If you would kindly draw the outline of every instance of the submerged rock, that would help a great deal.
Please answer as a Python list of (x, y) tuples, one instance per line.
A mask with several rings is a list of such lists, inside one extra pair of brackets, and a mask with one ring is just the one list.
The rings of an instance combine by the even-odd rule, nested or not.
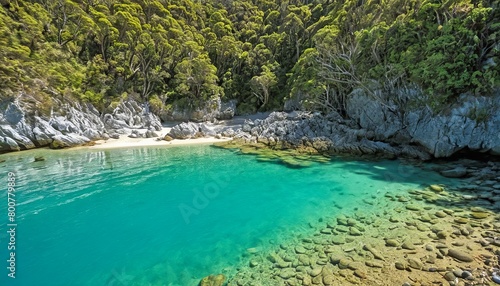
[(35, 156), (34, 158), (34, 162), (46, 161), (44, 160), (46, 159), (42, 156)]
[(455, 178), (460, 178), (464, 177), (467, 173), (467, 169), (464, 167), (460, 166), (453, 169), (440, 171), (440, 174), (444, 176), (444, 177)]
[(489, 214), (485, 212), (472, 212), (471, 214), (471, 218), (472, 217), (476, 219), (484, 219), (490, 216), (489, 215)]
[(471, 262), (474, 260), (472, 256), (471, 255), (460, 250), (454, 249), (449, 249), (447, 255), (454, 258), (464, 262)]
[(223, 274), (219, 274), (217, 275), (212, 275), (205, 277), (200, 281), (199, 286), (223, 286), (226, 279), (226, 278)]
[(444, 191), (444, 187), (437, 185), (434, 184), (429, 186), (431, 190), (432, 190), (439, 193)]

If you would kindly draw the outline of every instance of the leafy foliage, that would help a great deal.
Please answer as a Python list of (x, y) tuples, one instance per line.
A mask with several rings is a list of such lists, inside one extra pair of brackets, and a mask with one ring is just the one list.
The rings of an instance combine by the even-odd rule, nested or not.
[(426, 103), (436, 108), (451, 103), (462, 93), (489, 94), (500, 85), (500, 16), (498, 0), (444, 0), (333, 1), (315, 0), (310, 1), (244, 0), (235, 1), (215, 0), (205, 1), (183, 0), (129, 0), (116, 2), (107, 0), (78, 1), (73, 0), (2, 1), (0, 8), (0, 86), (4, 97), (24, 89), (38, 92), (43, 100), (47, 100), (47, 88), (62, 94), (91, 102), (103, 108), (126, 92), (150, 101), (154, 111), (163, 110), (177, 102), (182, 102), (187, 107), (194, 108), (215, 97), (238, 100), (242, 112), (281, 108), (286, 100), (293, 99), (301, 102), (300, 107), (325, 111), (334, 109), (342, 111), (347, 97), (355, 88), (363, 88), (375, 95), (374, 88), (389, 93), (408, 85), (418, 85), (432, 99)]

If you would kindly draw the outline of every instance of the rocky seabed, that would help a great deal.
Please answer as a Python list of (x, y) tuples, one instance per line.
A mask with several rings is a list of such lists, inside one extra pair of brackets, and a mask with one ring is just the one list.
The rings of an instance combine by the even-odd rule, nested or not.
[[(500, 267), (498, 261), (500, 254), (500, 178), (500, 163), (463, 162), (474, 166), (467, 169), (467, 179), (463, 179), (453, 187), (433, 184), (417, 189), (408, 189), (405, 194), (388, 191), (373, 194), (371, 198), (360, 201), (355, 209), (344, 209), (336, 204), (332, 204), (332, 213), (337, 213), (336, 217), (324, 217), (308, 226), (314, 230), (313, 236), (299, 237), (287, 244), (281, 244), (272, 251), (264, 253), (249, 249), (247, 255), (247, 264), (239, 268), (237, 273), (225, 280), (222, 274), (205, 277), (200, 285), (278, 285), (401, 285), (405, 286), (418, 285), (500, 285)], [(436, 166), (436, 170), (443, 171), (455, 166)]]

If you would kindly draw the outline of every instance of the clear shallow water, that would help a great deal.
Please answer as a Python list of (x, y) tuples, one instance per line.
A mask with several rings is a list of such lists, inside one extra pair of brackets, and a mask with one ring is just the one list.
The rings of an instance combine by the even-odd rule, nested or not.
[[(369, 211), (363, 200), (371, 199), (374, 193), (397, 190), (405, 191), (411, 187), (444, 180), (436, 174), (424, 172), (396, 161), (360, 162), (333, 160), (328, 163), (313, 163), (309, 168), (293, 169), (280, 164), (259, 162), (255, 157), (207, 146), (184, 146), (105, 150), (69, 150), (57, 151), (41, 150), (1, 155), (6, 162), (0, 163), (1, 177), (5, 187), (0, 197), (0, 274), (0, 285), (196, 285), (202, 277), (214, 273), (232, 274), (240, 263), (244, 263), (248, 247), (264, 251), (301, 234), (306, 235), (313, 231), (307, 226), (322, 218), (333, 217), (343, 208), (362, 207), (364, 211)], [(7, 204), (6, 189), (8, 172), (15, 172), (17, 188), (16, 279), (7, 278)], [(47, 160), (33, 163), (33, 157), (43, 155)]]

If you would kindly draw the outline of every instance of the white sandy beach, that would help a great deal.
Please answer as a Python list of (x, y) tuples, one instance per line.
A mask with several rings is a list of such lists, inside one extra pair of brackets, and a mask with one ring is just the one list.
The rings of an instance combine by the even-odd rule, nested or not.
[[(160, 136), (156, 138), (132, 138), (128, 137), (128, 134), (120, 135), (120, 139), (96, 140), (94, 146), (88, 146), (83, 148), (98, 149), (123, 148), (126, 147), (155, 146), (181, 145), (200, 144), (207, 144), (232, 140), (232, 138), (224, 138), (218, 139), (214, 137), (208, 137), (192, 139), (185, 139), (183, 140), (175, 139), (171, 141), (160, 140), (168, 133), (175, 124), (175, 123), (170, 122), (165, 124), (161, 131), (155, 131)], [(229, 120), (223, 120), (218, 122), (219, 126), (231, 127), (235, 130), (241, 128), (246, 119), (250, 119), (252, 120), (259, 119), (263, 120), (269, 115), (268, 111), (263, 113), (259, 113), (243, 116), (236, 116)], [(140, 133), (144, 133), (148, 129), (137, 129)]]
[[(182, 145), (197, 144), (207, 144), (211, 143), (227, 141), (231, 140), (231, 138), (225, 138), (217, 139), (214, 137), (208, 137), (192, 139), (185, 139), (183, 140), (175, 139), (171, 141), (159, 140), (165, 136), (170, 131), (171, 127), (165, 127), (160, 131), (155, 132), (160, 136), (155, 138), (131, 138), (126, 135), (120, 135), (120, 139), (115, 139), (101, 140), (95, 141), (95, 145), (87, 147), (93, 149), (104, 149), (119, 148), (130, 147), (153, 146)], [(145, 128), (144, 130), (138, 129), (142, 132), (146, 130)]]

